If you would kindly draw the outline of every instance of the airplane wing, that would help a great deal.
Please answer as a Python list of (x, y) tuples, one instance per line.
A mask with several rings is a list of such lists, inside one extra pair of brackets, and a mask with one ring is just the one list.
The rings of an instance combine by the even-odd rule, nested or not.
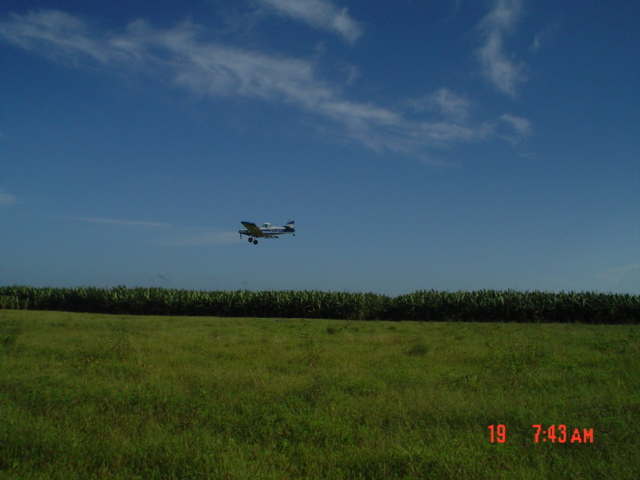
[(248, 229), (252, 236), (256, 237), (260, 237), (264, 236), (264, 235), (257, 225), (255, 223), (242, 221), (241, 223)]

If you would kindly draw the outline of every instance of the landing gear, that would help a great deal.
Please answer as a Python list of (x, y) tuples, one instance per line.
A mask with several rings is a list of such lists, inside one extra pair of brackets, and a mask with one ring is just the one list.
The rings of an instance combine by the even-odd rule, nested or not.
[(258, 240), (253, 240), (254, 245), (257, 245), (258, 244)]
[(248, 240), (249, 243), (253, 242), (253, 238), (249, 237)]

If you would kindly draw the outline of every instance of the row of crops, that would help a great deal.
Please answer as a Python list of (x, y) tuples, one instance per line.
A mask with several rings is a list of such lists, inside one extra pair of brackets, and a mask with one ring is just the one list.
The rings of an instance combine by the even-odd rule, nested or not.
[(248, 317), (313, 318), (360, 320), (474, 321), (491, 322), (569, 322), (613, 324), (640, 324), (640, 295), (584, 292), (568, 292), (552, 293), (536, 291), (529, 292), (485, 290), (469, 292), (420, 291), (395, 297), (371, 293), (325, 292), (319, 291), (196, 291), (157, 288), (129, 288), (122, 286), (109, 289), (88, 287), (70, 288), (36, 288), (17, 286), (0, 287), (0, 308), (67, 311), (116, 314)]

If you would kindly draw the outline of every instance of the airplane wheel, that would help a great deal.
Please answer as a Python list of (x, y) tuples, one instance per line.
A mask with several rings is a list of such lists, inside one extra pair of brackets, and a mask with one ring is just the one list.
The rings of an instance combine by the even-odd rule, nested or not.
[(253, 238), (250, 237), (248, 240), (249, 243), (253, 242)]
[(253, 240), (254, 245), (257, 245), (258, 244), (258, 240)]

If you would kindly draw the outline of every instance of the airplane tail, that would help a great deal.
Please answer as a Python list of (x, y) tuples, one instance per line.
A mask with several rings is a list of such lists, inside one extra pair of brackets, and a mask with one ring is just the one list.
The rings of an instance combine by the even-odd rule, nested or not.
[(295, 220), (288, 220), (288, 221), (285, 226), (286, 230), (287, 229), (295, 230), (294, 221)]

